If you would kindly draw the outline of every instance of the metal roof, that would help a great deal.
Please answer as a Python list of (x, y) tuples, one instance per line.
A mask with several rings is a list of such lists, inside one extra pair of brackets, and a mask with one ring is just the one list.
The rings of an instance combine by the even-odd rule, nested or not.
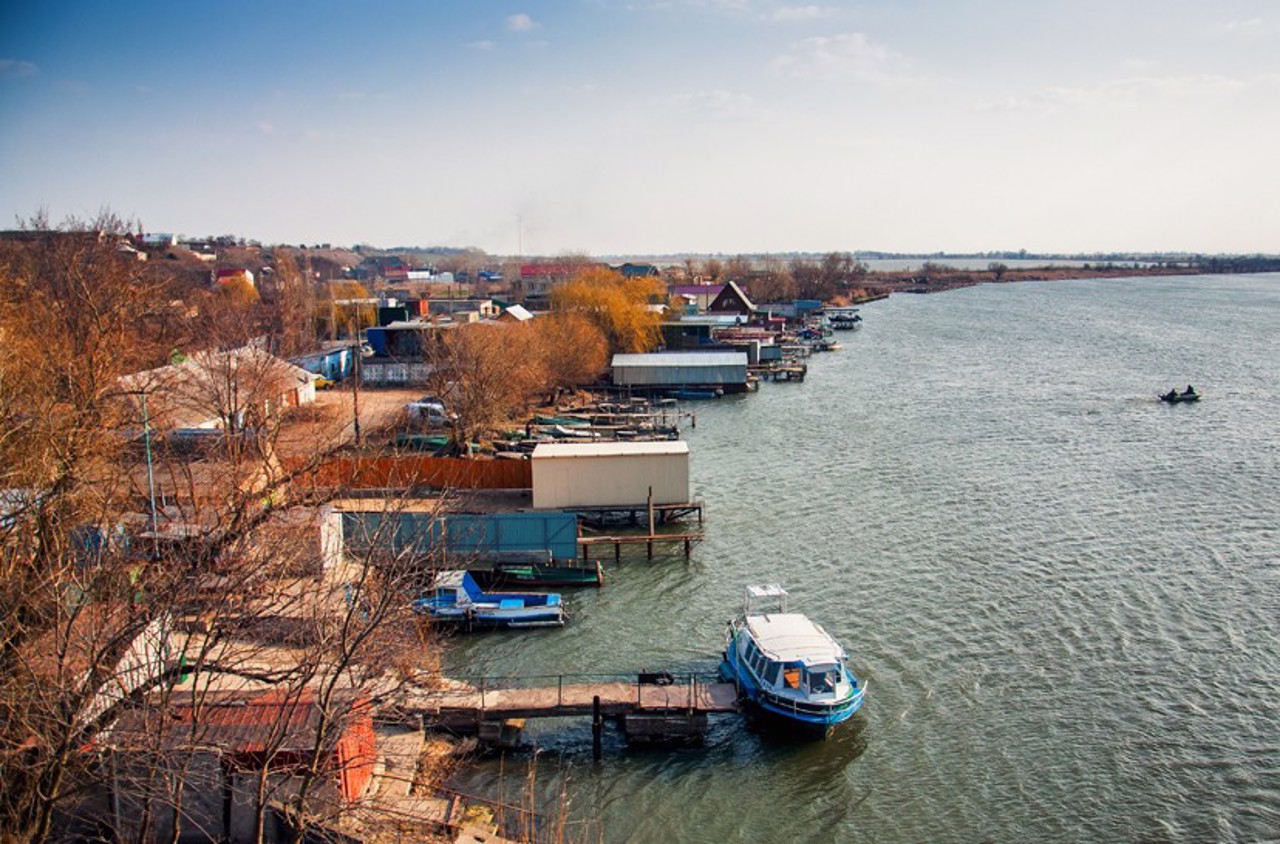
[(645, 354), (615, 354), (612, 363), (613, 368), (635, 366), (654, 367), (747, 366), (747, 355), (743, 352), (664, 352)]
[[(306, 753), (312, 751), (323, 714), (311, 689), (276, 688), (258, 695), (235, 692), (206, 694), (198, 707), (185, 702), (172, 703), (165, 707), (128, 711), (105, 736), (108, 744), (124, 747), (149, 746), (158, 733), (164, 746), (170, 749), (185, 747), (206, 747), (233, 754), (259, 753), (266, 751), (285, 753)], [(340, 692), (340, 702), (355, 709), (368, 704), (361, 701), (354, 702), (351, 692)]]
[(826, 631), (803, 614), (791, 613), (772, 613), (761, 615), (748, 615), (746, 621), (752, 637), (762, 652), (772, 660), (780, 662), (801, 662), (807, 664), (835, 663), (843, 654), (842, 648)]
[(538, 444), (532, 454), (532, 459), (553, 458), (640, 456), (655, 455), (676, 455), (689, 453), (688, 443), (684, 441), (646, 441), (642, 442), (544, 443)]

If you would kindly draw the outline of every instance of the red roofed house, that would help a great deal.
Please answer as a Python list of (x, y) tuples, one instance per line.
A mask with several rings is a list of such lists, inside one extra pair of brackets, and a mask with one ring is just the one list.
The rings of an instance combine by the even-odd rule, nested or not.
[(255, 278), (253, 272), (246, 268), (224, 268), (216, 271), (216, 281), (219, 285), (241, 280), (247, 281), (250, 286), (256, 287)]

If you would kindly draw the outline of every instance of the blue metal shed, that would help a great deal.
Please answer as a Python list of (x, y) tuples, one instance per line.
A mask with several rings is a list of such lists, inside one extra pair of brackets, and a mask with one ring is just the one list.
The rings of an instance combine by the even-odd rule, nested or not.
[(407, 511), (403, 512), (343, 512), (342, 517), (344, 543), (354, 553), (377, 550), (397, 552), (411, 550), (423, 553), (442, 552), (446, 554), (496, 559), (520, 557), (529, 555), (546, 556), (553, 560), (573, 560), (577, 556), (578, 523), (575, 513), (553, 511), (532, 513), (446, 514)]

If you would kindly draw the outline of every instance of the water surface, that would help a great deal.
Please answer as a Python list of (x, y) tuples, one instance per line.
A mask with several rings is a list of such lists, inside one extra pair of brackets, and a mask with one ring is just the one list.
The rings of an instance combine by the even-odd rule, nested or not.
[[(764, 385), (759, 394), (698, 405), (698, 428), (689, 432), (695, 493), (707, 501), (707, 538), (691, 559), (610, 563), (604, 589), (569, 596), (574, 621), (565, 630), (459, 639), (448, 656), (452, 666), (501, 674), (714, 667), (727, 620), (747, 583), (776, 581), (847, 646), (870, 687), (862, 714), (824, 743), (790, 744), (756, 734), (734, 716), (717, 721), (703, 750), (632, 751), (611, 734), (603, 763), (591, 763), (588, 727), (574, 722), (539, 725), (534, 789), (545, 807), (567, 804), (572, 817), (596, 819), (587, 835), (610, 842), (1099, 840), (1248, 841), (1275, 837), (1280, 826), (1280, 381), (1280, 276), (1237, 276), (989, 285), (930, 296), (895, 296), (865, 308), (863, 330), (840, 335), (844, 350), (813, 358), (807, 383)], [(518, 793), (528, 774), (528, 755), (485, 762), (457, 783), (476, 793)], [(1206, 396), (1198, 405), (1165, 406), (1155, 394), (1191, 382)]]

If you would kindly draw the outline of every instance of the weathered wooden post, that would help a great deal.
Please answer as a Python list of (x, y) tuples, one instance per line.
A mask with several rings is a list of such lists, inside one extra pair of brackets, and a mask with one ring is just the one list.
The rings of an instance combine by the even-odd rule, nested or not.
[(594, 695), (593, 700), (592, 729), (592, 744), (593, 760), (599, 762), (602, 757), (602, 732), (603, 722), (601, 712), (601, 703), (599, 695)]
[(652, 560), (654, 555), (654, 543), (653, 538), (655, 534), (653, 491), (652, 486), (649, 486), (647, 500), (648, 522), (648, 530), (649, 538), (647, 546), (648, 548), (648, 559)]

